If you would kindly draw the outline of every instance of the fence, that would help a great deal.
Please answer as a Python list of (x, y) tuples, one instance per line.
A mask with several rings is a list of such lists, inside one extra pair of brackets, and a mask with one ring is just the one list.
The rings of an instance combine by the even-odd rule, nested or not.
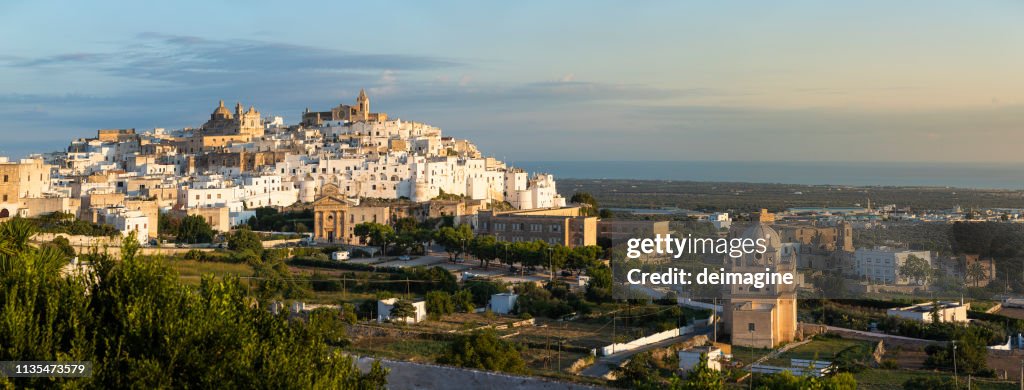
[(775, 374), (787, 371), (797, 376), (808, 376), (821, 377), (830, 373), (834, 370), (833, 363), (828, 361), (820, 361), (804, 359), (790, 359), (791, 367), (782, 367), (758, 364), (753, 365), (749, 368), (752, 372), (764, 374)]
[(601, 355), (605, 356), (620, 352), (627, 351), (676, 337), (693, 331), (694, 325), (688, 325), (686, 326), (657, 333), (648, 336), (642, 337), (626, 343), (616, 343), (600, 348)]

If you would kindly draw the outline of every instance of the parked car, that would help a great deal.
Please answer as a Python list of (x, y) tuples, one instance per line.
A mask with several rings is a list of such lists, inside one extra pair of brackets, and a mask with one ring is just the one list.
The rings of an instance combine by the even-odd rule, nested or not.
[(407, 261), (411, 260), (411, 257), (407, 255), (402, 255), (397, 258), (402, 261)]

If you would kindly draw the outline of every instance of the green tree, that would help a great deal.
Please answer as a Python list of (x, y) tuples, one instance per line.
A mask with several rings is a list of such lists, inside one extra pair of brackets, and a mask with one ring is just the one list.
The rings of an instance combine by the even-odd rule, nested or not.
[(181, 222), (181, 218), (178, 218), (170, 214), (162, 212), (158, 212), (158, 234), (160, 235), (171, 234), (176, 235), (180, 228)]
[(447, 350), (439, 359), (441, 363), (476, 369), (514, 373), (523, 373), (526, 367), (516, 344), (500, 338), (491, 330), (477, 331), (467, 335), (459, 335), (450, 344)]
[[(92, 361), (93, 375), (64, 384), (84, 388), (300, 388), (380, 389), (386, 385), (386, 370), (378, 366), (368, 374), (360, 374), (351, 357), (332, 347), (315, 328), (301, 319), (275, 315), (255, 304), (238, 278), (204, 277), (196, 287), (182, 283), (173, 269), (161, 258), (140, 260), (137, 255), (137, 240), (124, 239), (119, 261), (106, 254), (85, 254), (83, 271), (62, 276), (61, 268), (67, 265), (66, 257), (54, 248), (33, 248), (22, 235), (27, 231), (17, 223), (0, 223), (0, 286), (0, 339), (0, 360), (30, 359), (64, 361)], [(0, 387), (38, 388), (55, 386), (51, 378), (0, 378)]]
[(228, 249), (236, 252), (243, 253), (249, 252), (259, 256), (263, 251), (262, 242), (258, 234), (254, 232), (247, 227), (242, 227), (231, 233), (228, 238)]
[(469, 225), (463, 224), (456, 227), (442, 227), (435, 233), (434, 240), (443, 246), (449, 257), (449, 261), (453, 261), (467, 250), (470, 243), (473, 238), (473, 232)]
[(475, 307), (473, 298), (473, 294), (467, 289), (460, 289), (453, 295), (452, 300), (453, 308), (459, 312), (470, 313), (474, 311)]
[(716, 390), (724, 388), (724, 381), (721, 372), (711, 369), (708, 365), (708, 357), (706, 353), (702, 353), (698, 364), (691, 369), (687, 374), (686, 379), (677, 386), (674, 385), (669, 388), (684, 390)]
[(598, 209), (598, 202), (589, 192), (575, 192), (570, 199), (571, 203), (589, 206), (594, 209)]
[(252, 256), (247, 259), (248, 263), (253, 270), (253, 275), (257, 281), (256, 295), (262, 300), (281, 299), (301, 299), (310, 296), (310, 281), (293, 278), (291, 271), (282, 258)]
[(46, 246), (52, 246), (57, 249), (62, 253), (69, 258), (72, 258), (76, 256), (75, 248), (71, 246), (70, 242), (66, 237), (62, 236), (55, 236), (49, 243), (43, 244)]
[(491, 235), (481, 235), (474, 238), (469, 246), (469, 250), (471, 254), (479, 259), (482, 267), (486, 269), (491, 261), (497, 259), (499, 245), (495, 237)]
[[(927, 357), (925, 361), (926, 366), (952, 370), (954, 366), (953, 357), (954, 357), (953, 348), (956, 348), (955, 356), (957, 369), (962, 373), (975, 375), (984, 374), (990, 374), (987, 364), (988, 345), (986, 339), (981, 336), (981, 329), (972, 326), (970, 327), (960, 327), (958, 334), (950, 343), (943, 347), (935, 346), (930, 346), (926, 348)], [(933, 323), (932, 326), (944, 326), (941, 324)]]
[(661, 383), (653, 357), (650, 352), (642, 352), (635, 355), (622, 367), (616, 370), (616, 380), (612, 383), (618, 387), (646, 390), (655, 390), (663, 387)]
[(409, 318), (415, 318), (416, 312), (415, 308), (410, 301), (400, 299), (395, 301), (389, 313), (392, 322), (398, 321), (405, 322)]
[(599, 264), (588, 269), (587, 273), (590, 279), (587, 285), (586, 298), (593, 302), (601, 303), (610, 301), (612, 298), (612, 288), (613, 280), (611, 270), (609, 267), (603, 264)]
[(425, 299), (426, 309), (431, 318), (435, 320), (439, 319), (442, 316), (451, 314), (455, 312), (455, 307), (451, 295), (444, 291), (431, 291), (426, 294)]
[(193, 244), (200, 243), (211, 243), (215, 235), (212, 228), (202, 216), (196, 215), (187, 216), (182, 219), (177, 232), (176, 237), (177, 242)]
[(387, 249), (390, 244), (394, 243), (397, 237), (393, 228), (387, 225), (373, 222), (366, 222), (355, 225), (354, 229), (354, 234), (364, 240), (367, 244), (381, 247), (381, 256), (387, 256)]
[(597, 264), (598, 256), (604, 251), (598, 246), (579, 246), (573, 248), (566, 261), (565, 267), (577, 273), (577, 275), (581, 275), (583, 271)]
[(984, 266), (983, 266), (978, 262), (973, 262), (967, 267), (966, 274), (968, 280), (973, 280), (975, 287), (979, 286), (981, 280), (985, 279), (987, 277), (987, 273)]
[(914, 255), (910, 255), (898, 269), (899, 276), (905, 278), (914, 280), (914, 282), (920, 285), (926, 284), (932, 274), (932, 268), (928, 261)]
[(550, 245), (552, 246), (547, 246), (546, 251), (547, 258), (546, 264), (553, 276), (560, 269), (564, 268), (570, 257), (573, 252), (570, 248), (562, 245)]

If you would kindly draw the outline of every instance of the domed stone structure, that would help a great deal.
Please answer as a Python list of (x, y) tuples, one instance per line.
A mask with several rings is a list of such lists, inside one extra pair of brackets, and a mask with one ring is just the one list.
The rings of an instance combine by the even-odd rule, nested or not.
[[(797, 308), (795, 285), (770, 284), (760, 288), (750, 285), (735, 285), (729, 285), (725, 292), (726, 303), (723, 307), (723, 319), (724, 331), (731, 335), (733, 345), (772, 348), (795, 339), (797, 322), (796, 316)], [(796, 274), (796, 253), (782, 243), (781, 238), (777, 231), (764, 222), (757, 222), (743, 230), (741, 234), (735, 234), (739, 229), (733, 229), (731, 237), (760, 241), (764, 246), (764, 252), (746, 253), (738, 258), (727, 257), (725, 263), (728, 272), (754, 273), (776, 272)]]

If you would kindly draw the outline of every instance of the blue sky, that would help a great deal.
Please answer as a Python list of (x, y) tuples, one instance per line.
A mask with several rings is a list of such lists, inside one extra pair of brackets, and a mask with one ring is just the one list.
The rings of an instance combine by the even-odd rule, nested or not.
[(843, 4), (807, 1), (687, 2), (520, 1), (516, 2), (282, 2), (260, 1), (101, 2), (17, 1), (0, 2), (0, 124), (0, 154), (16, 155), (59, 148), (73, 138), (94, 135), (97, 128), (199, 126), (220, 99), (242, 102), (294, 122), (306, 106), (318, 111), (353, 99), (361, 86), (368, 89), (375, 111), (440, 126), (449, 134), (474, 140), (486, 153), (512, 160), (594, 160), (978, 161), (1024, 162), (1024, 49), (1024, 2), (866, 1)]

